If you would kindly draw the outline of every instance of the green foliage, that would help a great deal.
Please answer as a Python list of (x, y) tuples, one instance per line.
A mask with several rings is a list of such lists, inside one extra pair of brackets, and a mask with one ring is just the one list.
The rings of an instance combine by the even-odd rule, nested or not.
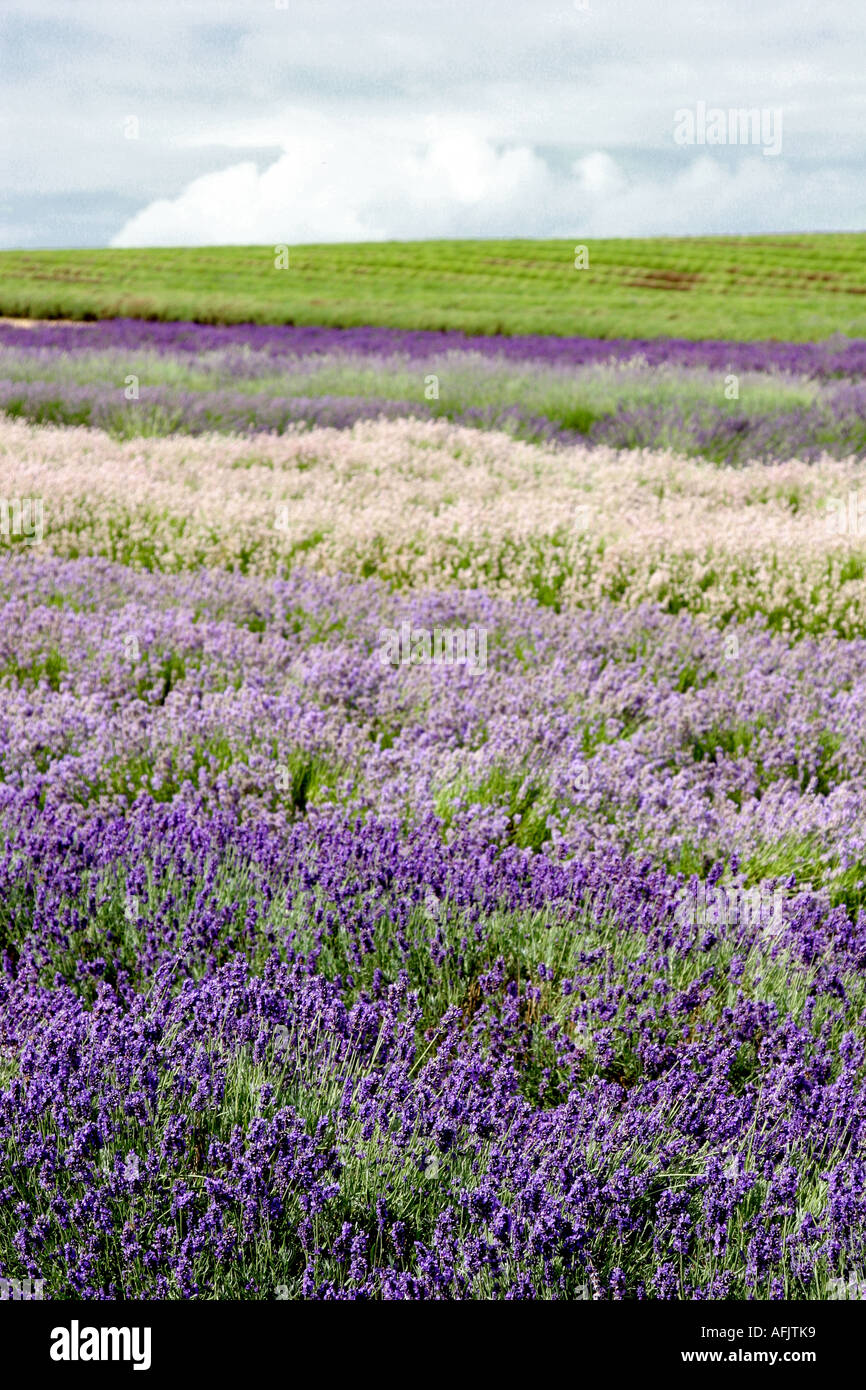
[(275, 270), (273, 246), (4, 252), (0, 257), (0, 313), (13, 316), (90, 319), (121, 315), (149, 319), (348, 325), (378, 324), (417, 329), (460, 329), (487, 334), (541, 333), (636, 337), (657, 335), (810, 341), (837, 333), (866, 336), (866, 234), (838, 234), (597, 240), (589, 244), (589, 268), (576, 271), (572, 242), (538, 240), (432, 241), (292, 246), (288, 270)]
[(508, 827), (504, 842), (537, 850), (551, 837), (547, 822), (553, 808), (549, 794), (542, 778), (520, 769), (498, 766), (491, 769), (478, 783), (464, 778), (439, 792), (435, 807), (446, 825), (450, 824), (457, 804), (470, 805), (474, 804), (487, 805), (503, 809), (508, 817)]

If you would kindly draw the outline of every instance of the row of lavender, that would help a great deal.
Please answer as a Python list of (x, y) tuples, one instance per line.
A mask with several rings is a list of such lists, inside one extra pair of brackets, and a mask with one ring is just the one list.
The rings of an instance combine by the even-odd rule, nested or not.
[(4, 681), (0, 742), (4, 783), (49, 805), (94, 807), (111, 816), (125, 812), (140, 794), (286, 829), (297, 812), (349, 810), (401, 823), (437, 815), (447, 833), (468, 832), (571, 859), (603, 851), (650, 856), (655, 864), (692, 873), (734, 853), (749, 880), (796, 875), (836, 901), (856, 907), (866, 894), (866, 640), (805, 639), (792, 644), (752, 622), (716, 633), (683, 614), (674, 620), (649, 604), (629, 613), (607, 602), (575, 619), (526, 602), (495, 600), (481, 591), (392, 594), (376, 581), (356, 585), (295, 570), (289, 579), (269, 582), (203, 571), (174, 577), (140, 574), (97, 560), (62, 561), (18, 555), (0, 563), (0, 672)]
[(411, 333), (388, 329), (323, 329), (152, 323), (121, 320), (85, 325), (0, 326), (0, 409), (30, 420), (93, 425), (119, 435), (219, 432), (279, 432), (322, 424), (345, 428), (357, 421), (382, 417), (445, 418), (482, 428), (496, 428), (533, 441), (572, 443), (582, 439), (621, 448), (671, 448), (722, 463), (781, 458), (862, 457), (866, 450), (866, 389), (862, 384), (866, 347), (858, 341), (815, 345), (470, 337), (457, 333)]
[(33, 799), (6, 793), (3, 818), (17, 827), (0, 870), (5, 899), (34, 925), (7, 946), (2, 991), (6, 1051), (19, 1059), (0, 1096), (0, 1121), (9, 1158), (2, 1192), (4, 1270), (45, 1279), (52, 1296), (722, 1298), (828, 1297), (862, 1267), (864, 1251), (863, 928), (805, 905), (787, 918), (781, 939), (768, 946), (755, 930), (677, 921), (675, 886), (662, 874), (614, 860), (569, 866), (462, 835), (443, 847), (437, 825), (304, 819), (287, 836), (142, 802), (130, 817), (47, 815)]
[(678, 339), (617, 339), (536, 335), (482, 336), (453, 331), (406, 330), (384, 327), (327, 328), (318, 326), (232, 325), (154, 321), (118, 318), (86, 323), (44, 321), (28, 326), (0, 319), (0, 347), (66, 353), (111, 351), (119, 355), (147, 348), (162, 354), (201, 354), (237, 352), (240, 347), (281, 359), (338, 353), (388, 357), (398, 355), (420, 360), (448, 351), (471, 352), (488, 357), (572, 367), (634, 359), (686, 369), (704, 366), (720, 372), (778, 371), (802, 376), (860, 378), (866, 375), (866, 341), (848, 339), (843, 336), (816, 343), (709, 341)]

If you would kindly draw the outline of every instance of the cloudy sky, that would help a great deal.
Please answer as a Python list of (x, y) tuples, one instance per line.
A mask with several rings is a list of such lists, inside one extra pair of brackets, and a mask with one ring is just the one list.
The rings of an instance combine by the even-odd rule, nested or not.
[[(42, 0), (3, 0), (0, 16), (0, 247), (129, 246), (492, 236), (565, 237), (866, 228), (866, 8), (848, 0), (389, 0)], [(713, 112), (757, 107), (782, 135), (779, 153), (765, 152), (770, 143), (698, 143)], [(694, 144), (675, 140), (677, 124), (688, 133), (684, 110), (694, 116)]]

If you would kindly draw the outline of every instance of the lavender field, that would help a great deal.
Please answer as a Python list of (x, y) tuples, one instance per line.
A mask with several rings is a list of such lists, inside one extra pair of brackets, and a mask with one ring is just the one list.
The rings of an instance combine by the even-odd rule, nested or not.
[(866, 345), (498, 338), (395, 330), (107, 322), (0, 327), (0, 1278), (41, 1279), (50, 1299), (299, 1299), (806, 1300), (858, 1296), (866, 1259)]

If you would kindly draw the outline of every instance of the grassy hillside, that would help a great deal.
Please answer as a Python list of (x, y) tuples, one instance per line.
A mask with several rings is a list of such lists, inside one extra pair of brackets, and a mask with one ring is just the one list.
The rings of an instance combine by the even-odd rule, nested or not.
[(575, 243), (562, 241), (451, 241), (290, 247), (289, 269), (275, 269), (274, 247), (0, 252), (0, 313), (7, 316), (93, 318), (121, 315), (152, 318), (337, 325), (378, 324), (409, 328), (455, 328), (484, 333), (542, 333), (632, 337), (667, 335), (694, 338), (785, 339), (803, 341), (837, 334), (866, 337), (866, 234), (851, 234), (588, 241), (589, 268), (575, 269)]

